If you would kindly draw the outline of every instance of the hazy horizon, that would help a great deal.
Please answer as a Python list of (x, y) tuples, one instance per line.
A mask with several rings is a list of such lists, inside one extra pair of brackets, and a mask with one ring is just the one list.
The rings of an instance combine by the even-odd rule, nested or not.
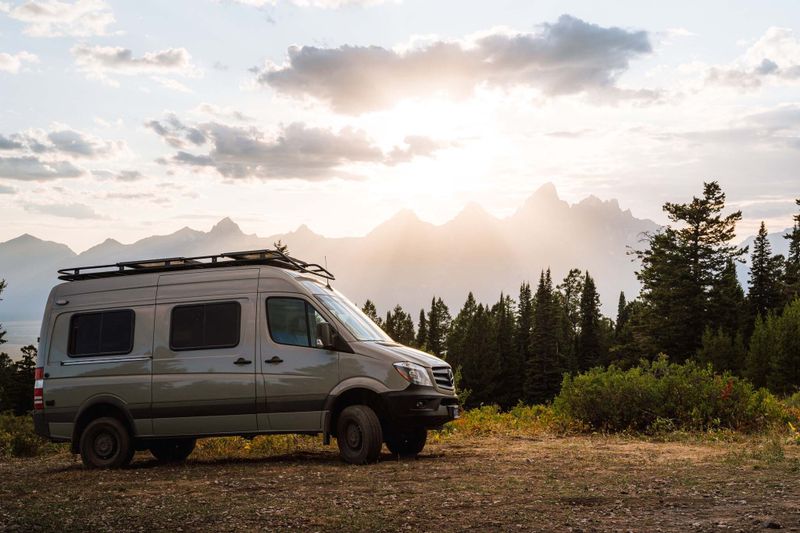
[(728, 207), (744, 211), (739, 237), (753, 235), (762, 219), (773, 233), (789, 226), (800, 186), (799, 167), (800, 6), (790, 1), (645, 4), (627, 1), (604, 5), (586, 0), (499, 3), (405, 0), (217, 0), (126, 3), (114, 0), (0, 0), (0, 87), (8, 103), (0, 112), (0, 242), (27, 233), (82, 251), (110, 236), (124, 243), (189, 226), (203, 230), (228, 215), (247, 233), (268, 234), (288, 232), (303, 224), (328, 237), (361, 236), (402, 209), (412, 209), (422, 220), (441, 225), (475, 201), (495, 217), (507, 216), (543, 183), (554, 182), (562, 198), (574, 204), (592, 193), (604, 200), (615, 198), (638, 217), (665, 224), (661, 206), (665, 201), (684, 201), (700, 193), (703, 181), (718, 180), (728, 195)]

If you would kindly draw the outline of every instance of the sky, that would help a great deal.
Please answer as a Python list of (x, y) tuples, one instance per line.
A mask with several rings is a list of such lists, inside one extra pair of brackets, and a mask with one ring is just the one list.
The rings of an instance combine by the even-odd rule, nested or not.
[(228, 215), (247, 232), (265, 235), (293, 230), (302, 224), (325, 236), (363, 235), (404, 207), (431, 223), (444, 223), (473, 201), (499, 217), (510, 215), (538, 186), (551, 181), (564, 199), (574, 203), (591, 194), (604, 199), (616, 198), (636, 216), (666, 223), (661, 207), (665, 201), (684, 201), (702, 192), (702, 181), (719, 180), (732, 208), (744, 211), (738, 234), (751, 235), (763, 219), (772, 232), (789, 227), (800, 195), (800, 5), (795, 1), (626, 1), (250, 0), (26, 1), (0, 0), (0, 242), (27, 233), (83, 250), (110, 237), (125, 242), (190, 226), (204, 231)]

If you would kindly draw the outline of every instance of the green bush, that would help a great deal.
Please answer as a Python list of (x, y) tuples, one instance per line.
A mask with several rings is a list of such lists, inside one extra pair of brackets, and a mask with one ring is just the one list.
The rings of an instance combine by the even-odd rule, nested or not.
[(57, 450), (57, 446), (49, 443), (35, 434), (31, 416), (17, 416), (10, 412), (0, 413), (0, 457), (30, 457), (52, 452)]
[(643, 361), (639, 366), (626, 370), (611, 366), (606, 369), (597, 368), (576, 376), (564, 376), (561, 391), (554, 401), (554, 411), (584, 423), (596, 430), (660, 432), (671, 430), (702, 431), (721, 428), (750, 432), (763, 430), (772, 425), (784, 423), (787, 415), (785, 407), (766, 390), (757, 390), (747, 381), (729, 373), (717, 374), (708, 366), (701, 366), (691, 361), (684, 364), (670, 363), (664, 355), (651, 362)]

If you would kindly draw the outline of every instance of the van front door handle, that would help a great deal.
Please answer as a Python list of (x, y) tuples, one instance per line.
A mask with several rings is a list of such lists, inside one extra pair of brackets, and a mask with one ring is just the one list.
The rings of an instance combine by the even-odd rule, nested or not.
[(277, 356), (273, 356), (272, 358), (266, 361), (267, 363), (274, 364), (282, 363), (283, 361), (284, 360)]
[(235, 361), (234, 360), (234, 364), (239, 365), (245, 365), (250, 364), (253, 362), (250, 360), (245, 359), (241, 357)]

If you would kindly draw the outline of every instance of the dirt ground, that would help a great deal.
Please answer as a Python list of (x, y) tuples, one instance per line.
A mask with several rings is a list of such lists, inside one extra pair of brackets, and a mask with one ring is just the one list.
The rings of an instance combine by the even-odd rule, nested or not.
[(631, 438), (590, 436), (557, 438), (483, 437), (429, 445), (417, 460), (397, 460), (386, 454), (377, 465), (356, 467), (340, 463), (335, 446), (285, 455), (244, 459), (192, 458), (182, 466), (157, 465), (146, 452), (138, 454), (131, 467), (120, 471), (86, 471), (74, 456), (63, 454), (43, 458), (0, 461), (0, 530), (9, 531), (250, 531), (261, 530), (338, 531), (720, 531), (753, 531), (773, 528), (800, 532), (800, 447), (773, 441), (753, 439), (737, 443), (701, 442), (650, 442)]

